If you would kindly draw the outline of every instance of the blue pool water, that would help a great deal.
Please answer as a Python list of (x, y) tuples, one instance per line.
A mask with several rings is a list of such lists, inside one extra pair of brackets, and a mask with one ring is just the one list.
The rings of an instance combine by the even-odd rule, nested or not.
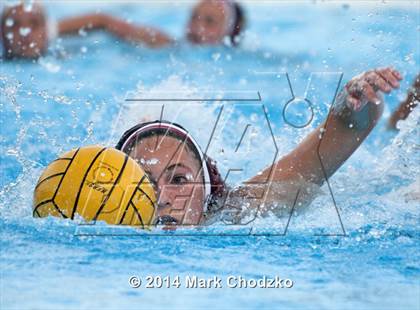
[[(414, 1), (392, 3), (360, 2), (356, 5), (339, 3), (329, 4), (313, 2), (246, 2), (248, 29), (242, 48), (193, 48), (186, 43), (177, 47), (155, 50), (132, 46), (100, 33), (54, 41), (48, 55), (36, 62), (0, 62), (1, 121), (0, 186), (1, 259), (0, 304), (2, 309), (114, 308), (198, 308), (379, 309), (420, 309), (419, 199), (419, 109), (415, 110), (396, 135), (385, 130), (385, 120), (403, 97), (419, 69), (419, 3)], [(51, 218), (33, 220), (31, 209), (33, 188), (43, 168), (60, 153), (78, 146), (94, 144), (113, 145), (124, 130), (140, 120), (160, 117), (161, 105), (151, 102), (126, 102), (126, 98), (257, 98), (259, 92), (263, 101), (244, 104), (237, 102), (195, 102), (165, 105), (165, 118), (183, 123), (204, 146), (219, 109), (224, 105), (223, 123), (208, 153), (217, 160), (224, 174), (231, 168), (243, 168), (242, 172), (231, 176), (230, 183), (235, 184), (252, 175), (289, 150), (326, 117), (341, 75), (344, 83), (354, 75), (370, 68), (389, 65), (397, 67), (405, 77), (399, 90), (385, 97), (386, 107), (382, 121), (363, 145), (330, 180), (343, 225), (343, 231), (327, 186), (306, 211), (292, 218), (283, 237), (287, 219), (264, 218), (244, 227), (224, 227), (221, 222), (203, 231), (183, 229), (170, 233), (143, 234), (131, 229), (114, 230), (103, 225), (87, 229), (75, 223)], [(138, 23), (156, 24), (181, 39), (191, 3), (149, 3), (106, 4), (77, 2), (69, 4), (47, 4), (47, 10), (53, 19), (98, 9), (124, 17)], [(131, 288), (127, 280), (133, 275), (144, 278), (148, 275), (220, 277), (225, 281), (230, 275), (254, 279), (277, 276), (294, 280), (294, 288), (282, 289), (247, 288), (243, 289)], [(292, 97), (285, 72), (287, 71), (295, 96), (308, 98), (314, 105), (314, 119), (306, 128), (298, 129), (287, 125), (281, 115), (284, 105)], [(289, 119), (297, 123), (304, 121), (308, 115), (305, 105), (296, 105)], [(236, 144), (246, 124), (251, 124), (252, 130), (241, 148), (236, 150)], [(266, 110), (273, 132), (275, 145), (270, 135), (262, 105)]]

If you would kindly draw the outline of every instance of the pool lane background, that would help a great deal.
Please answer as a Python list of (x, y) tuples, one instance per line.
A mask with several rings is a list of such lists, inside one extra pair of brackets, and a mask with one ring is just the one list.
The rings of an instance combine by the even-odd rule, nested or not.
[[(100, 33), (53, 42), (49, 55), (34, 63), (1, 61), (1, 155), (1, 303), (4, 308), (140, 307), (243, 307), (250, 308), (282, 305), (289, 308), (419, 308), (419, 225), (418, 190), (418, 126), (419, 114), (416, 110), (397, 135), (386, 132), (383, 121), (363, 145), (331, 180), (336, 199), (348, 237), (314, 237), (316, 233), (341, 233), (327, 188), (304, 214), (293, 218), (286, 237), (103, 237), (75, 237), (77, 224), (54, 219), (36, 220), (31, 218), (32, 189), (43, 168), (61, 152), (78, 146), (97, 143), (112, 145), (123, 130), (144, 115), (154, 117), (157, 107), (150, 105), (126, 104), (123, 99), (131, 97), (146, 98), (166, 91), (168, 97), (177, 91), (190, 98), (215, 93), (227, 96), (235, 92), (261, 92), (280, 153), (284, 154), (326, 116), (341, 71), (345, 81), (355, 74), (372, 67), (392, 65), (401, 70), (406, 78), (397, 92), (385, 97), (386, 105), (385, 117), (396, 107), (419, 70), (419, 16), (415, 1), (401, 7), (387, 4), (343, 5), (273, 3), (257, 4), (245, 3), (249, 24), (242, 49), (216, 48), (192, 48), (187, 44), (157, 51), (133, 47)], [(233, 112), (226, 120), (229, 124), (209, 154), (218, 160), (224, 172), (235, 164), (244, 167), (245, 172), (234, 177), (231, 182), (238, 182), (270, 163), (273, 146), (267, 138), (260, 107), (229, 104)], [(233, 274), (256, 277), (280, 275), (295, 280), (295, 288), (288, 290), (252, 289), (242, 290), (130, 289), (127, 281), (131, 274), (226, 276)], [(145, 24), (157, 24), (175, 36), (182, 37), (190, 4), (117, 4), (101, 5), (102, 10)], [(307, 129), (299, 130), (286, 125), (281, 117), (282, 108), (291, 95), (283, 71), (288, 72), (296, 95), (303, 96), (310, 76), (314, 72), (307, 95), (315, 107), (315, 120)], [(217, 105), (198, 104), (178, 117), (202, 143), (206, 143), (206, 133), (217, 110)], [(55, 18), (92, 11), (98, 3), (77, 4), (47, 4), (49, 15)], [(233, 157), (235, 146), (244, 126), (250, 122), (255, 126), (247, 144)], [(283, 232), (285, 221), (269, 217), (256, 224)], [(178, 107), (168, 106), (168, 116)], [(305, 109), (297, 110), (305, 116)], [(226, 233), (235, 231), (226, 227)]]

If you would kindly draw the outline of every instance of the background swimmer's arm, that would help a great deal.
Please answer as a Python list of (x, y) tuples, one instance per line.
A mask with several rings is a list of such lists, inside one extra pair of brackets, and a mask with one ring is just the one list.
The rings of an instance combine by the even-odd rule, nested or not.
[(420, 73), (416, 78), (412, 86), (407, 95), (407, 98), (403, 101), (402, 101), (398, 107), (391, 116), (388, 123), (388, 128), (391, 129), (397, 130), (396, 125), (398, 121), (406, 119), (413, 109), (417, 106), (420, 101)]
[(151, 27), (139, 26), (131, 24), (122, 20), (120, 20), (110, 16), (107, 16), (106, 21), (106, 29), (113, 34), (130, 42), (135, 43), (142, 43), (150, 47), (160, 47), (168, 45), (174, 43), (174, 40), (164, 33), (156, 29)]
[(87, 15), (63, 19), (58, 22), (58, 31), (59, 35), (69, 35), (78, 34), (80, 30), (89, 31), (105, 29), (105, 25), (107, 16), (103, 14), (89, 14)]
[(78, 34), (81, 29), (87, 31), (100, 30), (104, 30), (118, 37), (133, 43), (142, 43), (150, 47), (160, 47), (174, 42), (169, 36), (158, 30), (148, 27), (143, 27), (134, 25), (127, 22), (105, 14), (90, 14), (83, 16), (65, 19), (60, 21), (58, 25), (59, 35)]
[[(295, 149), (272, 166), (264, 170), (261, 174), (251, 178), (248, 182), (293, 182), (303, 178), (305, 181), (321, 185), (325, 179), (323, 167), (327, 178), (331, 176), (359, 146), (372, 130), (382, 114), (383, 105), (375, 92), (380, 91), (388, 93), (393, 89), (399, 87), (399, 82), (402, 78), (398, 72), (390, 68), (384, 68), (366, 72), (354, 78), (347, 83), (341, 96), (342, 103), (341, 108), (331, 113), (325, 122), (306, 137)], [(320, 136), (323, 140), (320, 145)]]

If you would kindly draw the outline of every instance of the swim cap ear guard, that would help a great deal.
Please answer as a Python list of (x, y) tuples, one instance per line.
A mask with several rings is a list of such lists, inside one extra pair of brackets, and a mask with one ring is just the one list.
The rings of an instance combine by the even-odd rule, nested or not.
[(179, 138), (183, 141), (189, 142), (192, 147), (194, 147), (193, 151), (198, 155), (201, 160), (203, 169), (205, 193), (205, 197), (206, 201), (204, 207), (204, 212), (209, 211), (213, 206), (217, 205), (219, 199), (221, 199), (226, 191), (226, 186), (224, 181), (217, 168), (216, 163), (211, 158), (204, 154), (198, 144), (187, 131), (180, 125), (166, 121), (160, 120), (156, 120), (156, 121), (141, 123), (134, 126), (126, 131), (119, 140), (115, 148), (124, 152), (124, 153), (128, 153), (128, 148), (131, 144), (134, 141), (141, 135), (157, 130), (162, 131), (167, 134), (169, 133)]
[(234, 47), (238, 45), (241, 38), (241, 35), (243, 31), (243, 28), (245, 28), (246, 20), (245, 16), (244, 11), (241, 5), (235, 1), (226, 1), (227, 5), (230, 5), (231, 9), (232, 12), (233, 10), (233, 21), (232, 28), (229, 35), (231, 43)]

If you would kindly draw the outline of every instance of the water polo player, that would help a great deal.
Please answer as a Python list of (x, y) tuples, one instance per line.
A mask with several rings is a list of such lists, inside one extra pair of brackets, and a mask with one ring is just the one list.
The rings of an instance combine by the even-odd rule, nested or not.
[[(234, 223), (248, 213), (242, 209), (244, 198), (251, 202), (248, 209), (257, 208), (262, 213), (269, 211), (276, 213), (275, 202), (282, 201), (293, 202), (299, 190), (303, 193), (299, 201), (310, 202), (314, 197), (310, 184), (320, 185), (337, 170), (365, 139), (377, 123), (383, 111), (383, 104), (379, 92), (389, 93), (393, 89), (397, 88), (402, 77), (397, 71), (391, 68), (385, 68), (366, 72), (350, 80), (338, 96), (333, 110), (328, 119), (311, 133), (292, 151), (277, 162), (246, 182), (239, 188), (228, 190), (212, 161), (206, 156), (188, 132), (179, 125), (159, 121), (140, 124), (127, 131), (119, 141), (117, 148), (128, 154), (140, 163), (156, 186), (158, 197), (158, 217), (161, 222), (169, 222), (187, 225), (203, 223), (205, 219), (227, 210)], [(264, 196), (264, 205), (252, 198)], [(323, 142), (320, 146), (320, 136)], [(259, 184), (264, 186), (254, 186)]]
[(42, 5), (38, 3), (30, 4), (22, 4), (12, 6), (5, 6), (1, 19), (1, 30), (4, 53), (4, 57), (8, 59), (15, 58), (22, 58), (35, 59), (43, 55), (47, 51), (49, 42), (59, 36), (72, 34), (77, 35), (81, 29), (88, 31), (99, 29), (106, 29), (106, 16), (99, 14), (93, 14), (77, 17), (65, 19), (55, 22), (47, 18), (46, 13)]
[(122, 39), (135, 42), (144, 42), (151, 46), (160, 45), (168, 40), (167, 36), (151, 28), (143, 27), (137, 27), (109, 15), (97, 13), (67, 18), (56, 22), (47, 18), (46, 13), (42, 5), (37, 3), (29, 5), (23, 4), (12, 6), (6, 6), (2, 13), (1, 22), (1, 30), (4, 53), (4, 57), (8, 59), (17, 58), (22, 58), (35, 59), (46, 53), (49, 42), (58, 36), (79, 35), (81, 31), (88, 32), (96, 30), (103, 30)]
[(228, 0), (216, 1), (218, 0), (203, 0), (198, 3), (193, 10), (187, 28), (187, 37), (189, 41), (195, 44), (221, 44), (226, 37), (232, 45), (236, 45), (239, 43), (240, 37), (245, 25), (245, 18), (243, 10), (240, 5), (236, 2)]
[[(69, 35), (78, 35), (80, 30), (88, 31), (103, 30), (117, 37), (133, 43), (141, 43), (151, 47), (160, 47), (176, 42), (170, 36), (154, 28), (136, 25), (106, 14), (97, 13), (63, 19), (57, 22), (48, 19), (44, 8), (39, 3), (29, 5), (21, 4), (13, 6), (6, 6), (2, 13), (1, 24), (1, 29), (4, 53), (5, 58), (27, 58), (32, 59), (40, 57), (47, 51), (49, 42), (58, 36)], [(194, 9), (187, 27), (187, 39), (194, 44), (221, 44), (227, 37), (232, 45), (237, 45), (244, 25), (244, 15), (242, 9), (237, 3), (227, 0), (203, 0), (198, 3)]]
[[(234, 46), (239, 44), (243, 30), (245, 26), (245, 17), (243, 9), (237, 2), (230, 0), (202, 0), (195, 5), (186, 28), (186, 39), (191, 43), (201, 45), (216, 45), (224, 43)], [(177, 43), (177, 41), (169, 35), (155, 28), (136, 25), (123, 21), (111, 16), (101, 15), (107, 30), (117, 36), (133, 43), (142, 43), (150, 47), (161, 47)]]
[(19, 57), (24, 58), (36, 58), (43, 54), (47, 50), (49, 38), (55, 35), (51, 32), (49, 33), (48, 28), (53, 32), (53, 27), (48, 27), (47, 20), (43, 7), (39, 4), (27, 5), (21, 4), (15, 6), (5, 7), (2, 14), (1, 21), (1, 30), (4, 53), (3, 52), (4, 57), (9, 58)]

